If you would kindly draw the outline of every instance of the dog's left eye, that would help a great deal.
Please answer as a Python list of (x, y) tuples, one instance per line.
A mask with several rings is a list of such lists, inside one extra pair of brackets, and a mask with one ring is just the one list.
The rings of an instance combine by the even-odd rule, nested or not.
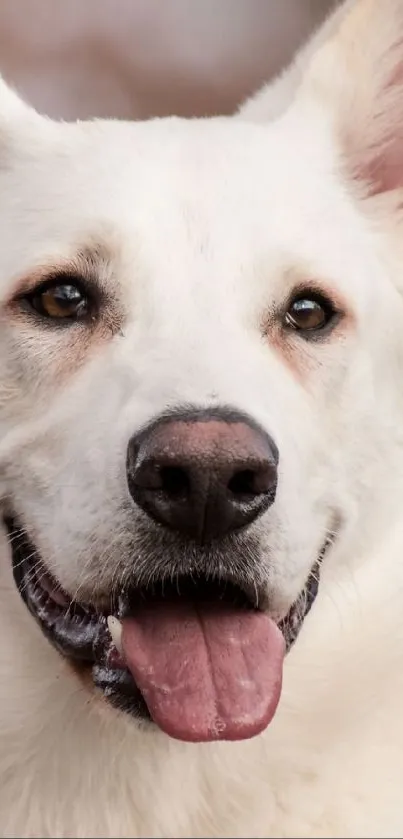
[(49, 283), (43, 285), (36, 289), (26, 297), (26, 301), (34, 311), (43, 317), (55, 320), (66, 320), (71, 321), (81, 319), (88, 315), (90, 307), (90, 301), (88, 296), (82, 287), (76, 282), (66, 280)]
[(289, 305), (284, 318), (284, 322), (285, 326), (302, 333), (313, 333), (322, 330), (334, 319), (336, 312), (330, 301), (323, 296), (312, 293), (305, 293), (299, 295), (293, 299)]

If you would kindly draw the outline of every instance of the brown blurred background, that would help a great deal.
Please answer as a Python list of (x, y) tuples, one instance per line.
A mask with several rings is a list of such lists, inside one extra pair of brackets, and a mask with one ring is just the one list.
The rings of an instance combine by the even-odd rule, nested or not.
[(141, 118), (172, 113), (190, 115), (231, 112), (250, 93), (286, 65), (297, 48), (321, 20), (332, 4), (332, 0), (0, 0), (0, 71), (37, 108), (55, 117), (72, 118), (92, 116), (114, 116), (124, 118)]

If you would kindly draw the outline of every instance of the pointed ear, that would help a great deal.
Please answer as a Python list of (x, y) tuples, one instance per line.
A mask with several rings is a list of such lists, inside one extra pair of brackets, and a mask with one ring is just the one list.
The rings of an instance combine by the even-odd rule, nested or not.
[(29, 141), (30, 131), (30, 127), (34, 128), (38, 123), (45, 121), (45, 118), (39, 115), (35, 110), (25, 103), (11, 87), (0, 77), (0, 146), (4, 147), (13, 146), (20, 148)]
[(310, 61), (322, 43), (326, 41), (336, 29), (342, 17), (346, 14), (347, 10), (355, 0), (348, 0), (336, 8), (314, 32), (311, 37), (298, 52), (291, 64), (287, 67), (273, 80), (264, 86), (254, 95), (241, 105), (237, 115), (240, 119), (256, 122), (264, 122), (274, 120), (286, 111), (295, 99)]
[(403, 187), (403, 0), (357, 0), (347, 3), (329, 33), (319, 44), (307, 61), (297, 98), (313, 97), (324, 113), (328, 112), (350, 176), (365, 185), (367, 194), (375, 195)]

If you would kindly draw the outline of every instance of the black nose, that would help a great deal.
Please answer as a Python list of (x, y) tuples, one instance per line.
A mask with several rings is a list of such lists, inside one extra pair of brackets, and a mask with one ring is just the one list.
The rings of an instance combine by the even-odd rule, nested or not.
[(277, 483), (278, 450), (274, 442), (252, 419), (228, 409), (214, 411), (194, 411), (161, 418), (129, 442), (127, 456), (127, 474), (129, 490), (134, 501), (154, 520), (198, 542), (205, 543), (228, 534), (249, 524), (265, 511), (274, 500)]

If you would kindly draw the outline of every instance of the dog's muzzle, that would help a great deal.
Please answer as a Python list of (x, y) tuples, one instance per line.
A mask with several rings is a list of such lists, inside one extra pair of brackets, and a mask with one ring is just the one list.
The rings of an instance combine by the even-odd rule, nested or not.
[[(15, 581), (27, 606), (49, 640), (69, 659), (91, 670), (93, 681), (113, 705), (145, 720), (153, 720), (164, 732), (179, 739), (192, 741), (245, 739), (261, 732), (274, 716), (280, 695), (284, 654), (294, 641), (317, 593), (320, 563), (327, 543), (314, 563), (302, 592), (279, 626), (270, 615), (269, 604), (250, 563), (251, 534), (255, 521), (275, 502), (279, 456), (275, 443), (250, 417), (227, 408), (212, 411), (188, 410), (161, 416), (129, 441), (127, 453), (128, 507), (139, 512), (148, 537), (143, 542), (142, 564), (150, 564), (147, 586), (132, 577), (110, 592), (109, 603), (77, 601), (52, 577), (16, 513), (7, 520)], [(166, 555), (164, 563), (157, 563), (158, 552)]]

